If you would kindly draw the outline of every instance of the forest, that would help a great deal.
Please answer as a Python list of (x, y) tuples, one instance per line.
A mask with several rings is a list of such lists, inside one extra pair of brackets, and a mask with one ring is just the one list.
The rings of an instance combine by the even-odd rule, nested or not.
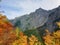
[(19, 28), (18, 27), (14, 27), (9, 21), (5, 15), (4, 17), (1, 13), (0, 15), (0, 45), (60, 45), (60, 29), (59, 31), (60, 27), (60, 22), (56, 22), (56, 23), (58, 27), (59, 28), (55, 31), (51, 33), (47, 30), (49, 29), (45, 29), (45, 33), (47, 33), (43, 36), (40, 36), (40, 34), (37, 34), (35, 31), (34, 33), (35, 29), (32, 29), (32, 32), (30, 29), (30, 33), (28, 30), (24, 32)]

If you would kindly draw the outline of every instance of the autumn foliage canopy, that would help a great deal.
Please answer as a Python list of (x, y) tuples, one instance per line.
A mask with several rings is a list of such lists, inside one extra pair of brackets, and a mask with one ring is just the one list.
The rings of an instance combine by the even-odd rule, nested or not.
[[(8, 21), (8, 19), (6, 18), (6, 16), (3, 16), (2, 14), (0, 14), (0, 45), (60, 45), (60, 30), (57, 31), (56, 32), (51, 33), (46, 29), (46, 35), (43, 36), (42, 39), (43, 39), (43, 42), (39, 41), (39, 39), (37, 37), (31, 34), (30, 38), (29, 36), (25, 35), (22, 31), (20, 31), (20, 29), (18, 27), (15, 27)], [(60, 28), (60, 22), (57, 22), (58, 27)], [(43, 43), (44, 42), (44, 43)]]

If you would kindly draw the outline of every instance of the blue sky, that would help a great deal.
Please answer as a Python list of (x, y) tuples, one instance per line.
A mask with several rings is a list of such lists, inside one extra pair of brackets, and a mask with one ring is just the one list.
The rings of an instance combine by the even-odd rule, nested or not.
[(2, 2), (0, 2), (0, 7), (1, 5), (0, 10), (6, 11), (2, 14), (4, 14), (10, 19), (12, 19), (16, 17), (21, 16), (25, 14), (29, 14), (30, 12), (34, 12), (35, 10), (39, 8), (44, 8), (42, 9), (48, 10), (58, 7), (60, 4), (60, 0), (2, 0)]

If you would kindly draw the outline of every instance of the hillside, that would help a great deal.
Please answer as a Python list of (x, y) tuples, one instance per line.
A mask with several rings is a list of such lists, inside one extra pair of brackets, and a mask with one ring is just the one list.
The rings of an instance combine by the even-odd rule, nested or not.
[[(56, 27), (57, 29), (57, 27), (55, 23), (56, 20), (59, 20), (60, 22), (60, 6), (54, 9), (50, 10), (48, 10), (48, 11), (41, 8), (37, 9), (36, 11), (29, 14), (23, 15), (25, 16), (18, 17), (14, 18), (16, 19), (10, 20), (12, 24), (16, 27), (20, 27), (22, 30), (28, 30), (33, 28), (40, 28), (40, 26), (43, 30), (43, 28), (46, 29), (46, 28), (51, 32), (53, 32)], [(44, 27), (44, 25), (45, 25), (45, 26)], [(40, 30), (41, 29), (39, 29), (39, 30)]]
[[(46, 29), (42, 28), (45, 30), (44, 35), (42, 35), (43, 31), (44, 30), (40, 30), (39, 32), (41, 33), (39, 35), (38, 31), (38, 30), (34, 29), (22, 31), (20, 28), (16, 27), (15, 27), (10, 23), (6, 17), (7, 16), (5, 16), (1, 14), (0, 15), (0, 45), (58, 45), (56, 44), (60, 45), (60, 21), (56, 20), (58, 21), (56, 23), (58, 28), (57, 29), (57, 30), (51, 33), (47, 30), (49, 29)], [(41, 28), (40, 26), (39, 30), (40, 28)], [(44, 26), (45, 26), (45, 25), (44, 24)], [(40, 32), (40, 31), (41, 31), (42, 32)]]

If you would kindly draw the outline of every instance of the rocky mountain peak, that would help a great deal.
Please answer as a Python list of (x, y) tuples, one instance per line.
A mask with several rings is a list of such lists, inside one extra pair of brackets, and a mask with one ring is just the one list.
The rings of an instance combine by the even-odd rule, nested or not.
[[(38, 28), (38, 27), (41, 27), (41, 30), (43, 28), (43, 29), (46, 29), (47, 28), (48, 30), (53, 31), (56, 27), (55, 24), (53, 25), (54, 21), (56, 21), (57, 19), (60, 19), (60, 6), (56, 8), (51, 10), (49, 10), (48, 11), (41, 8), (37, 9), (35, 12), (33, 12), (27, 15), (25, 15), (21, 17), (18, 17), (17, 19), (16, 18), (13, 21), (11, 21), (14, 24), (14, 26), (17, 26), (20, 27), (22, 30), (28, 30), (33, 28)], [(42, 27), (41, 27), (42, 26)]]

